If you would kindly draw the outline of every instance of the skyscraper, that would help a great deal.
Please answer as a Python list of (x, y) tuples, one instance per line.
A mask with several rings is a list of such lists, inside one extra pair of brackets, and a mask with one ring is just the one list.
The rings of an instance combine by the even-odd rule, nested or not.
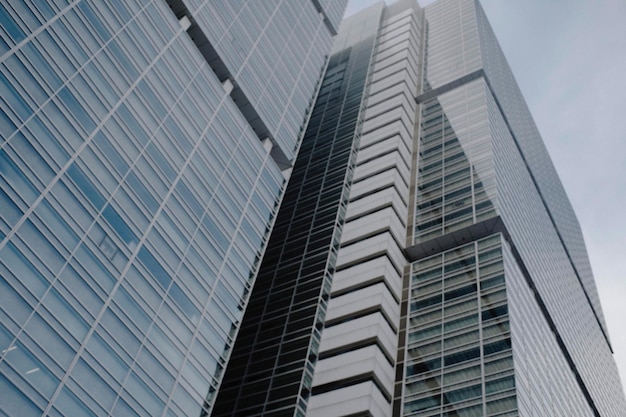
[(441, 0), (422, 9), (414, 0), (402, 0), (388, 7), (380, 3), (342, 22), (272, 236), (215, 405), (215, 415), (343, 416), (622, 416), (626, 406), (580, 227), (536, 127), (478, 0)]
[(0, 416), (133, 416), (197, 416), (209, 414), (292, 166), (345, 2), (316, 0), (262, 1), (218, 1), (166, 0), (110, 2), (98, 1), (14, 1), (0, 3), (0, 341)]

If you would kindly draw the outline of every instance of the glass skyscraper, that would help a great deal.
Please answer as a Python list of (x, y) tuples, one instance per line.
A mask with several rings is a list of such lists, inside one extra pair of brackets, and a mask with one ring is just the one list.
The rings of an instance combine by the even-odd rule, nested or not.
[(256, 1), (134, 0), (120, 2), (50, 0), (1, 2), (0, 8), (0, 416), (192, 416), (209, 415), (297, 152), (345, 1), (297, 0)]
[(626, 413), (626, 404), (580, 227), (542, 140), (478, 0), (440, 0), (422, 9), (415, 0), (376, 4), (339, 24), (347, 0), (47, 0), (10, 0), (0, 5), (0, 416), (285, 416), (454, 417), (507, 416), (618, 417)]
[(268, 248), (215, 405), (216, 415), (329, 416), (469, 416), (623, 416), (626, 405), (580, 228), (545, 147), (478, 0), (441, 0), (421, 9), (414, 0), (402, 0), (387, 7), (382, 2), (342, 22)]

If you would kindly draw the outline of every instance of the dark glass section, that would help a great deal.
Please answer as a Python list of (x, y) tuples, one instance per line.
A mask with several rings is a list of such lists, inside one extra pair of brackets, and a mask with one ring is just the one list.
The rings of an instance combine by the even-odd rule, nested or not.
[(303, 413), (309, 396), (314, 368), (336, 257), (358, 142), (358, 118), (374, 41), (373, 36), (333, 55), (329, 64), (271, 237), (216, 402), (212, 416), (294, 415), (297, 408)]

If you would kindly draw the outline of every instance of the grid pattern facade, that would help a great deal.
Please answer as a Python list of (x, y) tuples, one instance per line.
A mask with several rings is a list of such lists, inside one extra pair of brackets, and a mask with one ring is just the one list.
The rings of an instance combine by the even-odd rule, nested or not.
[(480, 31), (481, 52), (484, 68), (498, 101), (506, 116), (509, 127), (514, 134), (518, 146), (542, 200), (543, 204), (549, 212), (553, 226), (557, 231), (559, 239), (566, 250), (568, 258), (574, 267), (576, 276), (583, 286), (587, 297), (593, 308), (596, 318), (602, 329), (605, 338), (609, 341), (608, 335), (581, 229), (578, 221), (541, 137), (518, 87), (491, 28), (481, 7), (477, 3), (476, 8)]
[[(525, 300), (516, 293), (514, 306), (522, 325), (512, 332), (515, 376), (520, 382), (516, 389), (521, 397), (519, 415), (553, 415), (559, 407), (557, 398), (567, 392), (572, 403), (595, 415), (618, 415), (624, 408), (624, 399), (605, 335), (604, 325), (578, 224), (540, 137), (480, 6), (476, 1), (442, 0), (425, 9), (427, 48), (425, 53), (424, 90), (422, 105), (422, 131), (417, 179), (416, 243), (424, 243), (435, 248), (447, 244), (445, 239), (470, 239), (480, 225), (479, 208), (448, 205), (433, 206), (430, 192), (442, 184), (444, 200), (446, 187), (454, 188), (456, 168), (445, 170), (445, 162), (453, 162), (453, 155), (445, 155), (443, 166), (437, 173), (422, 156), (424, 152), (439, 152), (438, 148), (424, 141), (431, 118), (427, 106), (436, 99), (444, 113), (443, 128), (458, 137), (467, 168), (480, 174), (470, 182), (485, 184), (486, 195), (471, 195), (472, 205), (484, 199), (487, 211), (482, 219), (501, 218), (509, 240), (515, 248), (517, 266), (526, 280), (524, 293), (531, 298)], [(443, 230), (438, 238), (436, 230), (443, 228), (455, 217), (455, 211), (460, 214), (459, 227)], [(532, 309), (534, 326), (544, 332), (531, 334), (528, 314), (520, 313), (525, 308)], [(426, 225), (434, 229), (431, 235), (420, 223), (423, 214), (436, 221)], [(585, 337), (581, 338), (578, 329), (585, 327)], [(566, 363), (568, 370), (555, 371)], [(455, 141), (448, 141), (448, 145), (454, 149)], [(556, 350), (549, 354), (546, 345)], [(419, 240), (420, 233), (429, 240)], [(444, 138), (442, 153), (447, 149)], [(516, 281), (518, 291), (522, 282)], [(466, 174), (465, 185), (470, 183)], [(516, 346), (520, 347), (518, 359)]]
[[(619, 415), (626, 406), (618, 374), (613, 362), (610, 349), (583, 287), (577, 278), (575, 268), (544, 205), (541, 195), (536, 191), (532, 177), (522, 159), (513, 138), (508, 130), (494, 99), (489, 97), (490, 114), (497, 184), (502, 217), (536, 290), (546, 307), (546, 312), (542, 315), (544, 320), (553, 320), (556, 333), (562, 340), (561, 353), (572, 358), (571, 366), (580, 376), (582, 385), (589, 391), (589, 397), (597, 407), (596, 415)], [(542, 356), (537, 355), (532, 360), (545, 361)], [(569, 371), (559, 378), (571, 378)], [(561, 381), (557, 386), (565, 386), (570, 382)], [(579, 337), (583, 328), (585, 337)], [(534, 405), (541, 410), (544, 405)], [(543, 384), (551, 385), (546, 379)]]
[[(114, 3), (84, 1), (14, 2), (0, 4), (0, 393), (0, 415), (162, 415), (173, 416), (209, 414), (250, 291), (285, 182), (283, 174), (248, 116), (225, 89), (214, 62), (209, 62), (177, 17), (165, 1)], [(283, 78), (262, 85), (263, 94), (253, 88), (256, 79), (235, 72), (236, 61), (228, 71), (248, 96), (284, 106), (259, 112), (288, 151), (297, 148), (300, 130), (332, 35), (322, 16), (312, 4), (281, 2), (281, 7), (245, 2), (239, 5), (236, 30), (245, 37), (265, 33), (264, 43), (241, 46), (249, 56), (240, 71), (263, 71), (256, 66), (266, 48), (284, 38), (290, 46), (269, 55)], [(200, 7), (193, 11), (206, 27), (227, 22)], [(220, 11), (235, 13), (229, 1)], [(296, 20), (298, 30), (281, 23)], [(238, 31), (253, 19), (250, 31)]]
[(601, 325), (606, 333), (606, 328), (581, 230), (570, 203), (538, 130), (532, 119), (529, 109), (524, 101), (509, 66), (504, 64), (504, 56), (482, 9), (478, 3), (476, 16), (479, 22), (482, 59), (492, 87), (498, 96), (500, 104), (503, 108), (512, 131), (519, 137), (518, 144), (528, 166), (534, 177), (543, 199), (552, 214), (552, 219), (564, 244), (589, 297)]
[(270, 416), (304, 416), (311, 391), (314, 365), (317, 360), (321, 335), (346, 209), (348, 193), (353, 174), (360, 127), (359, 118), (374, 37), (370, 36), (331, 56), (302, 144), (251, 298), (217, 400), (213, 416), (259, 415)]
[(439, 0), (424, 8), (425, 14), (425, 32), (426, 46), (423, 51), (424, 55), (423, 79), (425, 92), (440, 87), (482, 68), (481, 47), (478, 35), (479, 31), (474, 0), (463, 1), (449, 0)]
[[(216, 71), (221, 79), (228, 78), (234, 81), (259, 120), (251, 122), (259, 135), (269, 137), (281, 150), (289, 161), (293, 159), (298, 146), (305, 113), (312, 99), (312, 92), (316, 86), (327, 55), (332, 45), (332, 33), (324, 20), (329, 7), (321, 8), (317, 0), (291, 0), (269, 1), (243, 0), (235, 1), (167, 0), (171, 3), (181, 2), (186, 9), (185, 14), (190, 15), (217, 55), (210, 58), (221, 61), (225, 68)], [(332, 7), (332, 13), (342, 13), (347, 0), (338, 0)]]
[(514, 356), (515, 377), (518, 412), (520, 416), (534, 415), (567, 416), (592, 416), (596, 415), (590, 406), (576, 381), (568, 363), (562, 354), (555, 335), (546, 321), (540, 319), (542, 311), (531, 288), (528, 284), (517, 260), (513, 254), (510, 245), (503, 245), (503, 257), (508, 295), (509, 316)]
[(492, 217), (497, 213), (497, 201), (495, 175), (488, 122), (485, 86), (480, 79), (422, 103), (420, 123), (414, 242), (417, 243), (447, 234)]
[(419, 261), (412, 264), (407, 349), (403, 416), (460, 416), (469, 417), (492, 416), (517, 416), (515, 380), (502, 249), (501, 235), (495, 235)]

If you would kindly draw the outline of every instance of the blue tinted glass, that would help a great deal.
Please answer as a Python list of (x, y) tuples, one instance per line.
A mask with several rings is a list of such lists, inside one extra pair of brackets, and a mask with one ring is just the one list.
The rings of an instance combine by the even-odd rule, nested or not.
[(97, 397), (100, 404), (102, 406), (106, 409), (110, 409), (113, 405), (116, 397), (116, 393), (109, 384), (105, 382), (101, 376), (88, 364), (82, 359), (80, 359), (73, 368), (72, 375), (73, 379), (82, 387), (90, 393), (97, 393)]
[(152, 326), (149, 336), (150, 341), (157, 347), (159, 353), (165, 357), (175, 367), (179, 367), (183, 360), (183, 354), (178, 347), (176, 347), (162, 329), (157, 326)]
[(43, 184), (48, 184), (53, 178), (56, 173), (52, 170), (47, 162), (47, 158), (45, 158), (36, 150), (31, 141), (26, 139), (22, 133), (18, 132), (11, 141), (11, 145), (24, 161), (27, 161), (29, 167), (39, 178)]
[(39, 390), (45, 397), (49, 398), (53, 393), (59, 383), (59, 379), (52, 375), (48, 368), (40, 361), (21, 343), (18, 341), (14, 344), (15, 348), (6, 353), (4, 360), (20, 373), (21, 373), (28, 382)]
[(77, 248), (74, 256), (87, 271), (88, 273), (84, 280), (92, 280), (95, 282), (106, 291), (110, 291), (113, 287), (116, 280), (113, 276), (102, 263), (91, 251), (87, 246), (85, 242)]
[(147, 102), (156, 113), (158, 118), (161, 119), (165, 118), (167, 114), (167, 109), (162, 105), (162, 100), (158, 98), (153, 91), (153, 89), (149, 87), (145, 80), (141, 80), (138, 84), (137, 87)]
[(128, 129), (141, 142), (142, 146), (146, 144), (149, 140), (148, 136), (145, 131), (140, 125), (135, 117), (131, 113), (126, 105), (122, 104), (118, 107), (117, 112), (125, 123)]
[(36, 6), (35, 6), (43, 15), (46, 20), (52, 19), (55, 15), (55, 13), (53, 9), (46, 3), (48, 2), (37, 2)]
[(96, 210), (100, 210), (103, 205), (104, 205), (105, 201), (104, 197), (97, 190), (92, 183), (83, 173), (74, 162), (67, 170), (67, 173), (70, 177), (87, 197), (96, 209)]
[(130, 13), (128, 12), (127, 7), (130, 7), (123, 3), (124, 2), (117, 4), (114, 10), (117, 14), (119, 14), (123, 22), (127, 22), (127, 21), (131, 20), (132, 17)]
[(1, 36), (0, 38), (0, 55), (2, 55), (8, 51), (10, 50), (9, 46), (6, 42)]
[(2, 26), (14, 40), (16, 44), (17, 43), (24, 39), (25, 35), (21, 28), (17, 24), (9, 14), (3, 5), (0, 2), (0, 22)]
[(161, 285), (165, 289), (167, 289), (171, 281), (171, 277), (149, 251), (146, 247), (142, 247), (138, 253), (138, 257), (144, 265), (157, 280)]
[(122, 381), (125, 377), (128, 371), (129, 367), (103, 339), (98, 333), (93, 333), (91, 338), (90, 338), (86, 349), (102, 364), (106, 364), (107, 370), (111, 375), (119, 381)]
[(118, 234), (127, 244), (132, 245), (138, 241), (135, 235), (126, 223), (110, 204), (103, 210), (102, 215)]
[(25, 56), (21, 53), (17, 53), (10, 56), (4, 61), (4, 65), (8, 68), (12, 75), (17, 81), (21, 88), (25, 90), (24, 98), (28, 101), (34, 101), (33, 108), (36, 108), (50, 98), (50, 96), (36, 76), (32, 72), (25, 64), (27, 60)]
[(85, 2), (81, 2), (78, 6), (79, 10), (81, 10), (89, 22), (95, 29), (100, 36), (103, 42), (101, 43), (106, 43), (111, 37), (110, 33), (98, 17), (96, 17), (94, 13), (89, 4)]
[(116, 292), (114, 298), (116, 302), (125, 313), (130, 316), (132, 320), (138, 324), (139, 328), (146, 329), (151, 324), (151, 319), (146, 313), (138, 304), (128, 293), (123, 287), (119, 287)]
[(24, 213), (22, 211), (5, 192), (1, 187), (0, 190), (0, 206), (2, 209), (0, 212), (0, 218), (7, 224), (9, 228), (13, 227), (21, 217)]
[(71, 416), (84, 416), (86, 417), (91, 416), (97, 416), (88, 407), (73, 394), (67, 386), (65, 386), (54, 402), (54, 407), (61, 412), (62, 415)]
[(193, 322), (197, 321), (200, 315), (198, 310), (176, 283), (174, 282), (171, 287), (169, 292), (171, 297), (173, 298), (178, 305)]
[(0, 184), (4, 184), (6, 182), (28, 203), (32, 203), (39, 194), (39, 192), (28, 178), (24, 174), (21, 169), (19, 169), (3, 149), (0, 149), (0, 175)]
[(126, 382), (125, 387), (126, 391), (132, 395), (139, 403), (143, 407), (148, 411), (148, 415), (153, 416), (161, 415), (164, 407), (164, 404), (159, 397), (157, 397), (153, 391), (146, 386), (148, 385), (138, 377), (135, 372), (131, 372)]
[(15, 271), (15, 275), (19, 277), (21, 283), (32, 293), (40, 298), (48, 287), (48, 283), (41, 274), (14, 245), (11, 241), (0, 251), (0, 258), (8, 265), (10, 265), (11, 270)]
[(201, 218), (204, 211), (203, 207), (199, 203), (194, 195), (184, 183), (182, 180), (177, 183), (176, 188), (183, 198), (186, 204), (189, 205), (198, 218)]
[(157, 311), (161, 303), (162, 299), (161, 293), (146, 279), (146, 273), (139, 263), (135, 262), (126, 273), (126, 281), (130, 284), (137, 294), (139, 294), (144, 301), (153, 311)]
[(31, 349), (35, 349), (39, 346), (45, 346), (46, 354), (62, 367), (69, 366), (76, 352), (68, 344), (67, 340), (60, 336), (59, 332), (55, 331), (51, 326), (49, 322), (44, 320), (40, 314), (36, 313), (30, 317), (24, 329), (25, 331), (20, 338), (25, 345)]
[(4, 373), (0, 372), (0, 390), (3, 398), (10, 398), (12, 401), (3, 401), (2, 409), (6, 416), (18, 416), (22, 417), (41, 416), (43, 410), (39, 409), (33, 402), (24, 395), (23, 391), (15, 387)]
[(4, 277), (0, 276), (0, 304), (5, 312), (9, 316), (19, 325), (25, 323), (31, 313), (32, 313), (33, 309), (22, 297), (19, 293), (17, 293), (7, 281), (5, 281)]
[(216, 288), (216, 292), (219, 297), (224, 303), (229, 311), (236, 312), (239, 308), (238, 302), (235, 298), (231, 293), (231, 292), (227, 290), (222, 281), (218, 281)]
[(90, 116), (83, 107), (69, 90), (67, 86), (57, 92), (59, 98), (63, 101), (74, 117), (77, 122), (82, 126), (84, 130), (88, 133), (92, 132), (95, 128), (95, 124)]
[(57, 73), (52, 68), (50, 64), (47, 60), (43, 59), (40, 52), (33, 44), (29, 42), (22, 47), (22, 51), (26, 58), (31, 62), (38, 72), (48, 84), (52, 90), (56, 91), (62, 84), (62, 82)]
[[(212, 319), (211, 322), (203, 320), (201, 327), (201, 332), (200, 332), (214, 350), (216, 352), (222, 352), (225, 347), (227, 338), (223, 332), (219, 332), (215, 325), (215, 323)], [(213, 306), (212, 302), (209, 306)]]
[(115, 59), (117, 60), (117, 64), (126, 70), (131, 79), (134, 80), (138, 78), (139, 74), (119, 45), (117, 40), (113, 40), (107, 44), (109, 49), (113, 54)]
[(0, 145), (4, 144), (6, 141), (17, 128), (17, 127), (10, 119), (4, 110), (4, 108), (0, 108), (0, 134), (1, 140)]
[(95, 317), (100, 310), (103, 304), (102, 300), (87, 283), (82, 276), (77, 273), (71, 265), (67, 265), (59, 276), (59, 281), (67, 288), (71, 291), (73, 297), (80, 302), (91, 315)]
[(228, 334), (232, 328), (232, 324), (231, 318), (227, 316), (222, 307), (218, 306), (218, 304), (214, 302), (210, 302), (208, 306), (209, 313), (213, 319), (224, 332)]
[(191, 153), (193, 147), (186, 134), (179, 128), (177, 123), (170, 117), (168, 117), (165, 122), (166, 127), (170, 132), (172, 137), (176, 142), (180, 144), (183, 149), (187, 154)]
[(212, 216), (205, 216), (202, 220), (203, 225), (205, 226), (210, 235), (218, 245), (224, 254), (230, 244), (230, 241), (221, 230), (217, 225), (215, 221)]
[(139, 414), (132, 409), (130, 407), (122, 398), (118, 398), (116, 402), (115, 408), (113, 410), (112, 415), (133, 417), (135, 416), (139, 417)]
[(33, 112), (32, 108), (28, 105), (21, 95), (13, 86), (3, 73), (0, 71), (0, 95), (12, 111), (16, 113), (24, 122)]
[(126, 181), (130, 186), (137, 194), (145, 205), (150, 211), (152, 214), (155, 213), (159, 206), (158, 202), (156, 200), (132, 170), (127, 173)]
[(113, 336), (116, 343), (124, 349), (126, 353), (132, 357), (137, 353), (140, 347), (140, 342), (137, 335), (133, 333), (123, 320), (115, 314), (111, 308), (108, 308), (102, 317), (101, 322), (101, 326), (107, 330), (109, 334)]
[(61, 145), (57, 139), (37, 116), (31, 118), (27, 124), (28, 129), (34, 138), (45, 146), (45, 151), (51, 156), (58, 166), (61, 166), (65, 164), (69, 158), (69, 155)]
[(51, 314), (55, 318), (78, 340), (81, 341), (88, 332), (88, 328), (87, 324), (74, 308), (72, 308), (64, 298), (60, 295), (56, 289), (52, 288), (43, 299), (42, 303)]
[(8, 349), (9, 345), (13, 339), (13, 335), (8, 331), (4, 325), (0, 322), (0, 351), (4, 351)]
[(113, 147), (109, 138), (105, 136), (102, 132), (99, 132), (95, 135), (93, 140), (96, 144), (106, 156), (108, 161), (112, 163), (121, 175), (125, 175), (128, 170), (129, 166), (120, 155), (118, 151)]
[(154, 143), (150, 143), (147, 148), (147, 153), (152, 157), (159, 167), (170, 181), (174, 180), (177, 174), (172, 168), (170, 163), (166, 160), (161, 152)]
[(174, 379), (164, 366), (162, 362), (153, 356), (148, 349), (144, 348), (139, 354), (137, 362), (144, 370), (148, 370), (151, 376), (161, 388), (167, 391), (171, 389)]

